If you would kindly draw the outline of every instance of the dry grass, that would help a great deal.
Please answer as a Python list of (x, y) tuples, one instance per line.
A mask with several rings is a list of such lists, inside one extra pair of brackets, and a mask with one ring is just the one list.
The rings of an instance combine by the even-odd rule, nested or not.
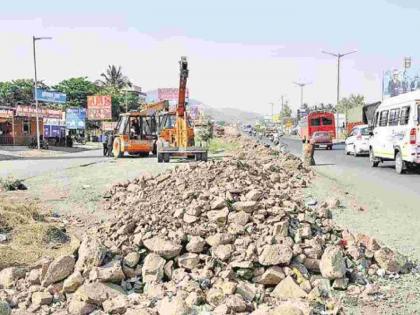
[(74, 237), (69, 237), (53, 224), (44, 221), (44, 216), (39, 213), (35, 204), (23, 205), (12, 204), (0, 198), (0, 233), (8, 233), (10, 240), (6, 243), (0, 245), (0, 269), (10, 266), (19, 266), (30, 265), (40, 258), (46, 256), (55, 257), (74, 252), (78, 245), (79, 241)]

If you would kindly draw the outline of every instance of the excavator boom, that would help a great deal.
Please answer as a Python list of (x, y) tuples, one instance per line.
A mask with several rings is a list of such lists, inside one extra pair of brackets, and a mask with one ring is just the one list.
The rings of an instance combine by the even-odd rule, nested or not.
[(186, 109), (186, 87), (189, 70), (188, 69), (188, 64), (187, 59), (184, 55), (179, 62), (180, 66), (180, 75), (179, 92), (178, 103), (176, 113), (177, 111), (177, 116), (180, 117), (184, 118), (185, 113)]

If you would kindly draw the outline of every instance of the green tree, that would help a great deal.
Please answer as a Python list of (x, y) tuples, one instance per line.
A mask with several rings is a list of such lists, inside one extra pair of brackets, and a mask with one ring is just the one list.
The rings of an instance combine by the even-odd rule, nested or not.
[(113, 87), (120, 90), (126, 87), (130, 87), (131, 83), (127, 77), (122, 73), (122, 69), (121, 66), (109, 65), (105, 73), (101, 73), (101, 77), (104, 79), (99, 81), (103, 87)]
[(86, 108), (87, 104), (87, 96), (96, 94), (100, 90), (95, 84), (91, 82), (85, 77), (75, 77), (77, 78), (72, 78), (64, 80), (59, 83), (55, 86), (53, 88), (58, 91), (67, 94), (67, 106), (72, 107), (82, 107)]
[(292, 110), (289, 105), (288, 102), (285, 102), (283, 106), (281, 107), (283, 107), (280, 113), (280, 116), (283, 118), (287, 117), (291, 117), (292, 113)]
[(342, 113), (346, 113), (349, 109), (354, 108), (359, 106), (363, 106), (365, 102), (364, 97), (365, 96), (352, 94), (347, 98), (342, 98), (338, 105), (336, 107), (337, 112)]
[(139, 110), (139, 98), (137, 94), (127, 91), (121, 90), (112, 86), (108, 87), (104, 87), (100, 89), (99, 94), (102, 95), (110, 95), (112, 98), (112, 116), (113, 120), (117, 120), (120, 114), (131, 110)]
[[(34, 80), (30, 79), (18, 79), (12, 81), (0, 82), (0, 104), (4, 106), (14, 106), (17, 104), (29, 104), (33, 103), (34, 99), (33, 90), (34, 92)], [(41, 81), (38, 82), (38, 87), (46, 89), (49, 87)]]

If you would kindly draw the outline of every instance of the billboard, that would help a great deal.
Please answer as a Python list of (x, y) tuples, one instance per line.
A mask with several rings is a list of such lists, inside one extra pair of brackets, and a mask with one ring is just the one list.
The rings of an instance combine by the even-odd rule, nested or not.
[[(179, 94), (179, 89), (177, 88), (159, 88), (159, 89), (147, 92), (146, 102), (150, 103), (155, 102), (166, 100), (177, 103), (178, 102)], [(186, 97), (188, 100), (189, 95), (189, 91), (187, 88), (186, 93)]]
[(37, 88), (36, 91), (36, 96), (38, 100), (39, 101), (55, 103), (66, 103), (67, 98), (66, 94), (59, 92), (53, 91), (49, 91), (42, 89)]
[(106, 96), (99, 95), (95, 96), (88, 96), (87, 99), (87, 116), (88, 120), (111, 120), (112, 118), (112, 103), (111, 96)]
[(85, 129), (86, 111), (86, 109), (82, 108), (68, 108), (66, 111), (66, 128), (69, 129)]
[(117, 125), (117, 122), (115, 122), (103, 121), (102, 124), (101, 129), (104, 131), (111, 131), (115, 129)]
[(5, 119), (12, 118), (13, 116), (13, 112), (12, 110), (4, 109), (0, 109), (0, 118), (7, 118)]
[(420, 69), (414, 69), (410, 68), (405, 70), (397, 70), (397, 69), (386, 71), (383, 78), (383, 93), (385, 97), (391, 97), (395, 96), (420, 89)]
[[(14, 115), (21, 117), (36, 117), (36, 108), (32, 106), (24, 105), (17, 105), (16, 108), (16, 114)], [(62, 118), (63, 112), (59, 110), (55, 110), (43, 108), (38, 107), (38, 114), (39, 118), (51, 118), (60, 119)]]

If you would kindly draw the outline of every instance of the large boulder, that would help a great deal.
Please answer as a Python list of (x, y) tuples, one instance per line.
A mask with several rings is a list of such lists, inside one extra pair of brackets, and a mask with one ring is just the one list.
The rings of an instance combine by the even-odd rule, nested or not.
[(330, 246), (326, 247), (320, 261), (320, 269), (322, 276), (331, 280), (340, 278), (344, 278), (346, 271), (346, 266), (342, 251), (340, 246)]
[(124, 290), (119, 286), (112, 284), (108, 284), (97, 282), (93, 282), (95, 283), (90, 283), (84, 284), (76, 291), (72, 297), (72, 299), (78, 299), (76, 300), (87, 302), (85, 303), (101, 306), (104, 301), (115, 298), (119, 296), (124, 296), (125, 294)]
[(178, 256), (182, 248), (182, 246), (174, 243), (171, 241), (158, 237), (154, 237), (143, 241), (146, 248), (156, 254), (167, 259), (170, 259), (175, 257)]
[(286, 265), (290, 264), (293, 255), (293, 251), (289, 246), (280, 244), (275, 244), (273, 245), (268, 245), (264, 246), (261, 254), (258, 259), (259, 263), (264, 266), (269, 266), (282, 264)]
[(277, 285), (271, 294), (274, 297), (284, 299), (295, 299), (306, 298), (307, 294), (300, 286), (295, 283), (293, 279), (289, 276), (288, 276)]
[(96, 238), (91, 236), (87, 236), (82, 242), (79, 248), (78, 253), (78, 259), (75, 266), (75, 269), (80, 271), (89, 270), (94, 267), (101, 266), (107, 253), (107, 248)]
[(144, 261), (144, 263), (142, 269), (142, 274), (143, 282), (157, 282), (161, 280), (163, 278), (164, 274), (164, 269), (166, 261), (161, 257), (156, 254), (152, 253), (148, 255), (147, 255)]
[(382, 268), (389, 272), (395, 273), (406, 272), (407, 270), (407, 265), (408, 261), (406, 257), (397, 252), (393, 251), (386, 247), (384, 247), (374, 252), (374, 258), (378, 265)]
[(65, 255), (55, 259), (49, 266), (41, 282), (44, 287), (50, 286), (49, 285), (60, 281), (66, 278), (73, 273), (75, 265), (75, 258), (69, 255)]
[(125, 275), (122, 268), (121, 261), (117, 260), (115, 260), (105, 265), (100, 267), (96, 267), (92, 269), (89, 275), (90, 280), (97, 280), (103, 282), (110, 282), (119, 284), (124, 278), (125, 280)]

